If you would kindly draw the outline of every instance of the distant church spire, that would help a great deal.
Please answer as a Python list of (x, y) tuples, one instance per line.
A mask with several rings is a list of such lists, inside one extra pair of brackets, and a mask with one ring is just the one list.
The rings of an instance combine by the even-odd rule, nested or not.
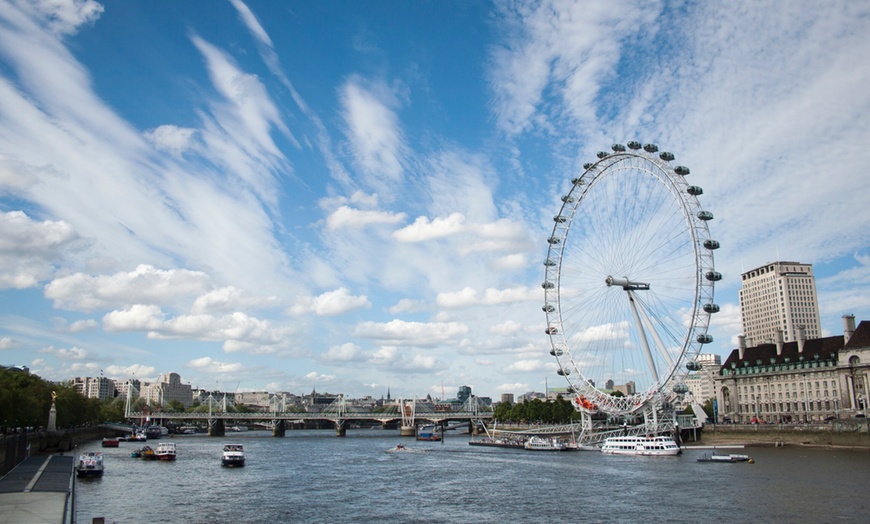
[(387, 401), (390, 401), (391, 399), (390, 392), (390, 388), (388, 384), (387, 399)]

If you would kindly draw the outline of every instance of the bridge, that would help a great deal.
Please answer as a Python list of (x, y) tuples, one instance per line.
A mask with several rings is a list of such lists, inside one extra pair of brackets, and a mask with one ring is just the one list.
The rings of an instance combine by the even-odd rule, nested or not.
[[(462, 406), (447, 411), (435, 410), (429, 402), (402, 399), (380, 411), (368, 411), (350, 404), (344, 395), (340, 395), (320, 412), (293, 412), (287, 410), (286, 399), (277, 396), (272, 400), (269, 411), (240, 413), (227, 411), (226, 403), (209, 397), (209, 411), (192, 413), (151, 412), (131, 412), (128, 403), (125, 415), (127, 420), (158, 419), (164, 421), (190, 422), (208, 421), (209, 435), (224, 436), (227, 421), (238, 422), (261, 423), (272, 428), (273, 436), (284, 436), (287, 425), (317, 421), (328, 421), (333, 423), (337, 436), (345, 436), (347, 427), (355, 421), (375, 421), (385, 425), (399, 421), (402, 436), (413, 436), (420, 420), (443, 427), (449, 422), (467, 423), (471, 431), (475, 432), (493, 418), (493, 410), (477, 397), (472, 395)], [(115, 429), (130, 431), (129, 427), (119, 424)]]

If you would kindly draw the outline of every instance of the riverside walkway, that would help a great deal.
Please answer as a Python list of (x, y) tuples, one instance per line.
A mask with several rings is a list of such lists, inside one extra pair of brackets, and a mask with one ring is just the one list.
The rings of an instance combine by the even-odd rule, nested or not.
[(73, 455), (42, 455), (27, 458), (0, 479), (0, 524), (65, 524), (71, 522), (73, 517), (74, 459)]

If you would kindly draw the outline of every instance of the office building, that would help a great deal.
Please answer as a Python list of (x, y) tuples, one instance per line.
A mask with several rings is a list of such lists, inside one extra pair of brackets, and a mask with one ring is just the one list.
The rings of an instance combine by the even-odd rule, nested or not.
[(776, 342), (777, 332), (781, 329), (784, 343), (798, 340), (800, 327), (804, 330), (802, 335), (807, 339), (816, 339), (822, 336), (815, 282), (811, 265), (797, 262), (773, 262), (746, 272), (742, 274), (742, 285), (739, 295), (744, 335), (749, 346)]

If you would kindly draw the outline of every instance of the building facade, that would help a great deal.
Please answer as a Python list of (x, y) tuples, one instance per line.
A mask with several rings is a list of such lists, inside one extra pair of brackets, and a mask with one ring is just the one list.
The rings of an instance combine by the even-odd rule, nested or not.
[(113, 380), (102, 376), (98, 377), (75, 377), (72, 381), (72, 385), (79, 394), (87, 398), (96, 398), (102, 400), (111, 399), (115, 397), (115, 384)]
[(797, 262), (782, 262), (770, 263), (742, 274), (742, 285), (739, 295), (744, 334), (748, 345), (752, 346), (776, 341), (777, 331), (782, 331), (784, 342), (796, 341), (799, 336), (798, 330), (802, 327), (806, 338), (816, 339), (822, 336), (815, 282), (811, 265)]
[(843, 316), (844, 324), (844, 335), (811, 339), (800, 336), (796, 341), (786, 342), (778, 335), (775, 343), (747, 346), (742, 336), (738, 349), (733, 350), (715, 377), (718, 422), (749, 423), (809, 423), (866, 415), (867, 393), (870, 389), (870, 322), (862, 321), (856, 330), (854, 316)]
[(192, 387), (188, 384), (182, 384), (179, 374), (173, 372), (165, 374), (159, 376), (157, 382), (145, 385), (142, 389), (140, 396), (145, 398), (146, 402), (150, 405), (164, 406), (175, 400), (179, 402), (186, 408), (191, 407), (193, 400)]
[(721, 357), (716, 354), (700, 354), (696, 360), (701, 366), (700, 370), (693, 372), (686, 376), (685, 383), (695, 401), (702, 405), (709, 399), (715, 398), (715, 376), (718, 375), (721, 364)]

